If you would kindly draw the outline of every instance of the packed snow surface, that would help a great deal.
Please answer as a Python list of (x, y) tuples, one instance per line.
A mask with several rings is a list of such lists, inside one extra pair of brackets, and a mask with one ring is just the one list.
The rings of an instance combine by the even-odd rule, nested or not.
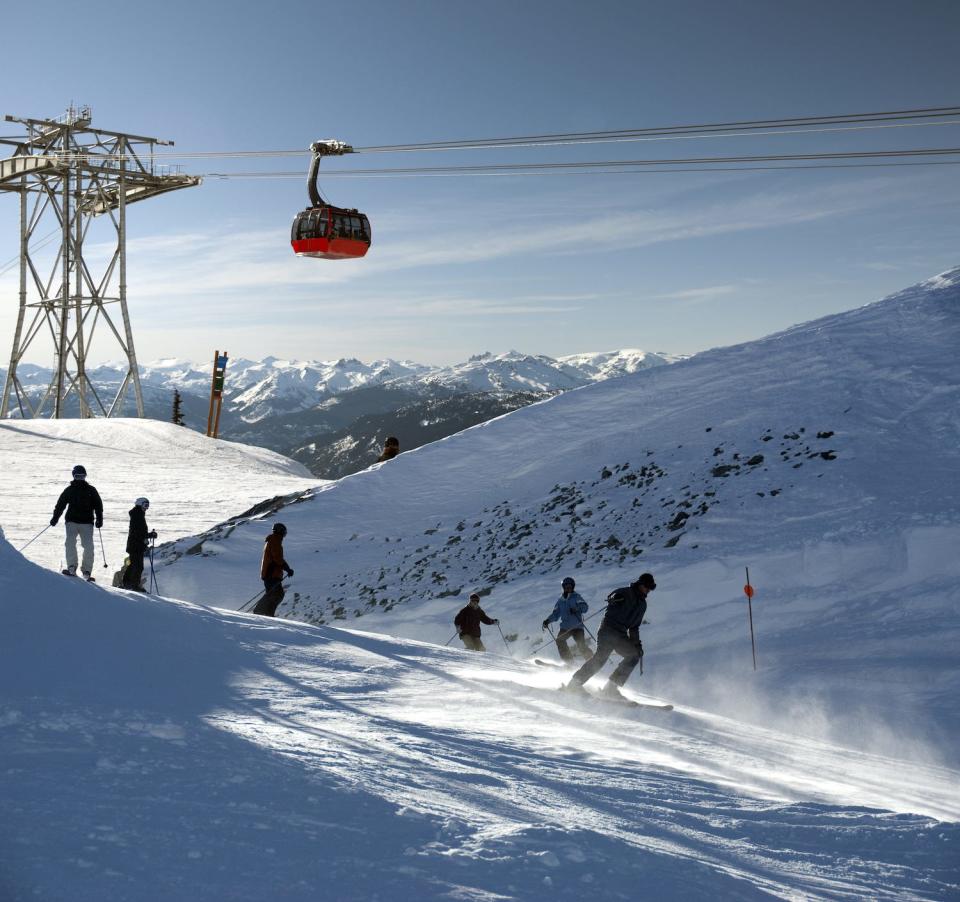
[(39, 569), (0, 541), (0, 584), (5, 602), (5, 647), (0, 663), (3, 822), (0, 828), (0, 895), (6, 900), (391, 900), (799, 898), (945, 899), (956, 892), (959, 824), (960, 790), (956, 771), (865, 754), (732, 721), (691, 706), (664, 713), (574, 700), (556, 691), (562, 676), (534, 665), (378, 635), (279, 621), (86, 585)]
[[(458, 900), (847, 898), (944, 900), (960, 896), (960, 666), (960, 555), (960, 269), (874, 304), (749, 343), (568, 392), (331, 484), (320, 484), (277, 454), (209, 440), (170, 424), (117, 421), (1, 424), (0, 597), (5, 608), (0, 682), (0, 899)], [(606, 592), (644, 570), (658, 578), (641, 634), (647, 654), (625, 689), (636, 702), (675, 704), (673, 711), (626, 707), (557, 691), (568, 672), (531, 659), (557, 660), (541, 624), (569, 573), (590, 605), (587, 626), (595, 633)], [(151, 496), (148, 520), (167, 540), (156, 561), (161, 598), (88, 585), (58, 575), (62, 525), (17, 553), (43, 526), (73, 463), (84, 463), (107, 504), (104, 538), (115, 562), (133, 497)], [(263, 538), (280, 518), (290, 528), (284, 551), (296, 573), (276, 621), (231, 611), (256, 595)], [(485, 656), (459, 649), (451, 621), (474, 587), (499, 626), (484, 626)], [(743, 582), (750, 566), (758, 663), (754, 672)]]

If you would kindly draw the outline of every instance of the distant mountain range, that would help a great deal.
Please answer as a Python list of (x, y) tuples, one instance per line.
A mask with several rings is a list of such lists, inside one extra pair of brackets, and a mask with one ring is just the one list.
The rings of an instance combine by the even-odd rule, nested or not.
[[(351, 358), (328, 361), (288, 361), (269, 356), (260, 362), (239, 358), (228, 361), (219, 437), (267, 447), (299, 460), (320, 478), (339, 478), (373, 463), (387, 435), (397, 435), (406, 451), (564, 391), (683, 359), (676, 355), (625, 349), (556, 358), (513, 351), (500, 354), (482, 353), (454, 366), (435, 367), (404, 360), (383, 359), (367, 363)], [(146, 415), (151, 419), (170, 420), (174, 390), (181, 392), (181, 410), (188, 428), (206, 431), (212, 365), (166, 358), (140, 367)], [(126, 366), (106, 364), (89, 372), (105, 400), (114, 396)], [(22, 363), (17, 372), (28, 392), (38, 397), (50, 383), (51, 369)], [(132, 392), (123, 413), (133, 416)]]

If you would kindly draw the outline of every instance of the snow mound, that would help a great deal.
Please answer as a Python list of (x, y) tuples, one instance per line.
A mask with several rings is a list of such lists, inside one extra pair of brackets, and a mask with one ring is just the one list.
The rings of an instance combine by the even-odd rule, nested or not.
[[(73, 465), (84, 464), (90, 483), (96, 486), (104, 502), (103, 548), (98, 547), (98, 578), (109, 580), (122, 561), (129, 522), (127, 514), (137, 496), (150, 497), (149, 524), (158, 531), (160, 543), (187, 533), (200, 532), (272, 496), (300, 492), (323, 484), (298, 463), (266, 449), (212, 439), (171, 423), (137, 419), (48, 420), (8, 421), (0, 423), (0, 459), (6, 479), (0, 480), (0, 523), (14, 547), (22, 547), (48, 525), (57, 497), (70, 480)], [(25, 549), (32, 560), (59, 571), (63, 557), (63, 521)], [(104, 557), (111, 566), (102, 568)]]

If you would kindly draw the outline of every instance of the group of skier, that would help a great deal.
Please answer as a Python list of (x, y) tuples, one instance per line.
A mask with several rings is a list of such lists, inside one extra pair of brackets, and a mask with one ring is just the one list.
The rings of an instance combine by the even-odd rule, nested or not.
[[(606, 599), (607, 607), (596, 636), (597, 650), (592, 650), (585, 636), (584, 615), (590, 606), (575, 589), (575, 579), (566, 576), (561, 583), (562, 593), (549, 616), (542, 621), (542, 630), (549, 630), (552, 623), (559, 621), (559, 629), (554, 639), (561, 661), (573, 665), (576, 656), (568, 643), (572, 640), (583, 664), (572, 676), (566, 689), (583, 692), (585, 683), (600, 670), (614, 652), (622, 658), (602, 691), (607, 696), (622, 698), (620, 690), (643, 657), (643, 648), (638, 632), (647, 608), (647, 595), (657, 587), (653, 575), (645, 571), (635, 582), (611, 592)], [(58, 498), (49, 526), (55, 526), (63, 514), (66, 527), (66, 567), (63, 574), (76, 577), (78, 564), (77, 541), (82, 545), (81, 575), (91, 582), (94, 557), (93, 529), (100, 530), (103, 524), (103, 503), (95, 487), (87, 481), (86, 469), (78, 464), (72, 471), (72, 480)], [(265, 540), (260, 573), (264, 589), (252, 613), (273, 617), (284, 596), (283, 577), (295, 574), (284, 557), (283, 540), (287, 533), (286, 525), (277, 522)], [(148, 529), (145, 516), (151, 502), (141, 495), (128, 513), (130, 520), (126, 549), (128, 561), (122, 572), (121, 587), (141, 591), (145, 554), (158, 533)], [(499, 626), (499, 620), (488, 616), (480, 606), (480, 595), (472, 592), (467, 603), (453, 618), (457, 633), (466, 648), (473, 651), (486, 651), (481, 636), (481, 623)]]
[[(87, 481), (87, 471), (83, 465), (75, 465), (72, 471), (72, 481), (58, 497), (49, 525), (55, 527), (63, 514), (66, 529), (65, 548), (66, 567), (61, 573), (76, 578), (78, 565), (78, 540), (82, 549), (82, 556), (79, 562), (81, 576), (90, 582), (96, 582), (92, 574), (95, 551), (93, 532), (102, 528), (104, 515), (102, 500), (96, 488)], [(126, 546), (128, 562), (122, 571), (122, 587), (143, 592), (142, 581), (144, 558), (150, 543), (158, 534), (148, 529), (145, 516), (150, 504), (146, 496), (137, 498), (128, 514), (130, 521)]]
[[(566, 664), (574, 664), (575, 657), (567, 642), (572, 639), (584, 663), (572, 676), (566, 687), (570, 691), (585, 692), (584, 684), (601, 669), (614, 652), (622, 658), (601, 692), (606, 696), (621, 699), (621, 689), (645, 653), (638, 633), (647, 609), (647, 595), (657, 587), (653, 575), (647, 571), (627, 586), (616, 589), (606, 597), (607, 607), (596, 636), (597, 648), (592, 650), (585, 636), (584, 615), (590, 606), (575, 589), (575, 579), (565, 577), (561, 583), (562, 593), (552, 612), (542, 623), (542, 630), (548, 630), (551, 624), (559, 619), (559, 629), (554, 639), (560, 657)], [(480, 594), (472, 593), (466, 606), (459, 611), (454, 620), (458, 635), (466, 648), (475, 651), (486, 651), (481, 639), (480, 624), (499, 625), (499, 620), (488, 616), (480, 606)]]

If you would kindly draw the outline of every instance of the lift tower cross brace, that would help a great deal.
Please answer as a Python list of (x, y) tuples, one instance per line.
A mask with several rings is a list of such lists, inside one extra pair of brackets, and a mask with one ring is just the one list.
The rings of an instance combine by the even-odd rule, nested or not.
[[(174, 142), (93, 128), (90, 107), (71, 108), (57, 120), (5, 116), (6, 121), (22, 125), (26, 134), (0, 137), (0, 145), (13, 146), (13, 155), (0, 159), (0, 192), (17, 193), (20, 201), (19, 266), (19, 309), (11, 355), (0, 404), (0, 419), (8, 417), (14, 401), (23, 417), (67, 416), (67, 402), (75, 403), (80, 417), (122, 415), (128, 388), (133, 385), (137, 415), (144, 416), (143, 398), (127, 305), (126, 262), (126, 205), (200, 183), (201, 179), (154, 165), (153, 147)], [(88, 376), (86, 359), (97, 328), (116, 339), (127, 361), (127, 370), (112, 400), (104, 401)], [(16, 372), (28, 349), (41, 335), (53, 340), (54, 374), (43, 396), (31, 400)], [(105, 244), (98, 235), (85, 259), (85, 245), (93, 218), (103, 216), (112, 226)], [(119, 305), (120, 329), (109, 314), (109, 305)]]

